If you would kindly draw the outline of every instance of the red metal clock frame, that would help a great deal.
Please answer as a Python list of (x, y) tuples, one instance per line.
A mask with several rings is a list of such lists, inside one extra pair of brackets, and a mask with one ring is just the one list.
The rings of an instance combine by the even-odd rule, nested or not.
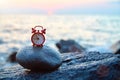
[[(34, 26), (36, 27), (32, 28), (32, 33), (33, 33), (31, 37), (31, 41), (33, 44), (33, 46), (40, 47), (42, 47), (45, 41), (45, 37), (44, 34), (46, 34), (46, 29), (43, 29), (44, 28), (42, 26)], [(33, 38), (36, 34), (41, 35), (43, 38), (43, 42), (41, 44), (37, 44), (35, 43)], [(43, 30), (36, 30), (37, 27), (38, 27), (42, 28), (42, 29)]]

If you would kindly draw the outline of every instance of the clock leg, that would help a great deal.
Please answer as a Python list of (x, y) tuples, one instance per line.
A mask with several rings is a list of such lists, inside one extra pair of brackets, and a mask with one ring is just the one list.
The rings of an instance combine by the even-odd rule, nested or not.
[(38, 47), (43, 47), (43, 44), (39, 45), (36, 46)]
[(41, 47), (43, 47), (43, 44), (41, 44)]
[(35, 47), (35, 44), (33, 44), (33, 47)]

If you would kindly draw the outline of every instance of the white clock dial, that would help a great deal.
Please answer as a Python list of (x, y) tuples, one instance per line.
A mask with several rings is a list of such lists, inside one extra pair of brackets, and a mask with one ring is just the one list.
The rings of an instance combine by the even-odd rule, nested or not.
[(39, 44), (43, 44), (44, 40), (44, 38), (42, 34), (34, 34), (33, 36), (33, 40), (34, 44), (41, 45)]

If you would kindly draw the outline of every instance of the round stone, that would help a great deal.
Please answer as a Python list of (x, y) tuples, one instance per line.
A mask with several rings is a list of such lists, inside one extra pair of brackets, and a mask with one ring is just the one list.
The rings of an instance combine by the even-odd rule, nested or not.
[(25, 68), (30, 69), (34, 71), (49, 71), (57, 69), (62, 63), (62, 59), (61, 58), (60, 53), (54, 50), (48, 46), (45, 46), (45, 44), (42, 48), (40, 47), (27, 46), (19, 50), (16, 56), (16, 59), (19, 64)]

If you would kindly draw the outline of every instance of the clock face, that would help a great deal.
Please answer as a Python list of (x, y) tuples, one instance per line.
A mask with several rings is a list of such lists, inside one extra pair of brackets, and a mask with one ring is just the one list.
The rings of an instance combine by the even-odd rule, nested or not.
[(31, 40), (33, 43), (33, 44), (38, 45), (40, 45), (44, 43), (45, 39), (44, 35), (40, 33), (36, 33), (32, 35)]

